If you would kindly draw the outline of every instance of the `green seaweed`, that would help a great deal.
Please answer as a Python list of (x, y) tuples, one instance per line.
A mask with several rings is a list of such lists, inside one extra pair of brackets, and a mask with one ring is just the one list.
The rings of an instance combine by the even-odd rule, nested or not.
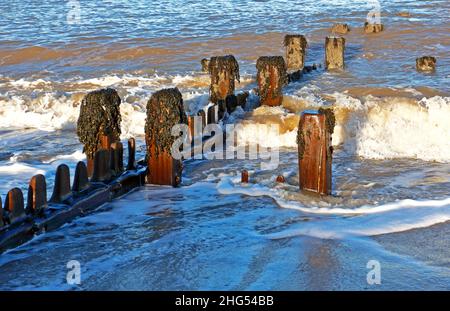
[(155, 156), (165, 152), (170, 153), (172, 145), (177, 138), (171, 134), (172, 127), (177, 124), (188, 124), (188, 120), (184, 109), (182, 95), (178, 89), (179, 88), (168, 88), (153, 93), (147, 104), (147, 115), (145, 127), (147, 150), (147, 155), (149, 158), (153, 156), (149, 147), (153, 144), (155, 145)]
[(77, 133), (79, 140), (84, 146), (84, 150), (83, 150), (88, 158), (93, 159), (95, 153), (98, 149), (101, 135), (111, 135), (113, 141), (119, 141), (121, 132), (120, 125), (121, 121), (120, 108), (121, 100), (116, 90), (108, 88), (94, 91), (85, 96), (81, 104), (79, 117), (77, 123)]

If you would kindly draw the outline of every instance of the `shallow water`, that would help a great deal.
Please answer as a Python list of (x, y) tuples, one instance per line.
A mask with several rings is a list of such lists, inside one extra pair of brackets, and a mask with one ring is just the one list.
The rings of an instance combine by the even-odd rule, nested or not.
[[(258, 98), (251, 91), (250, 106), (231, 115), (225, 122), (245, 125), (241, 136), (271, 147), (281, 147), (280, 164), (276, 170), (260, 171), (260, 161), (241, 160), (223, 161), (188, 161), (185, 166), (183, 187), (176, 189), (146, 187), (118, 201), (103, 206), (98, 213), (79, 219), (59, 230), (38, 237), (25, 245), (0, 256), (0, 289), (70, 289), (65, 282), (66, 262), (72, 258), (82, 263), (84, 289), (450, 289), (450, 269), (447, 236), (450, 213), (450, 76), (449, 1), (381, 1), (382, 21), (386, 28), (383, 33), (363, 35), (362, 27), (370, 7), (366, 1), (214, 1), (207, 3), (192, 1), (80, 1), (80, 24), (67, 24), (68, 1), (0, 2), (0, 137), (0, 196), (4, 199), (8, 190), (17, 186), (26, 192), (28, 180), (36, 173), (45, 174), (50, 196), (57, 165), (67, 163), (73, 174), (77, 161), (84, 159), (75, 131), (80, 101), (86, 92), (103, 87), (116, 87), (122, 99), (122, 139), (138, 137), (138, 159), (146, 154), (143, 139), (146, 101), (156, 89), (177, 86), (181, 90), (187, 111), (192, 114), (208, 105), (209, 76), (200, 73), (200, 58), (231, 53), (239, 60), (242, 78), (238, 90), (250, 90), (255, 87), (256, 59), (264, 55), (284, 55), (282, 43), (285, 33), (303, 33), (309, 42), (306, 64), (323, 64), (323, 42), (333, 22), (347, 22), (352, 30), (346, 37), (346, 71), (326, 72), (322, 67), (285, 88), (283, 108), (258, 108)], [(337, 118), (333, 142), (336, 149), (333, 165), (333, 197), (312, 198), (298, 192), (296, 145), (296, 125), (303, 109), (334, 106)], [(367, 260), (380, 259), (383, 270), (383, 285), (373, 288), (366, 283)], [(429, 54), (438, 58), (437, 72), (426, 74), (415, 72), (415, 58)], [(258, 135), (251, 126), (271, 124), (280, 125), (281, 135)], [(251, 184), (246, 186), (239, 183), (239, 173), (244, 168), (251, 172)], [(278, 174), (286, 176), (287, 184), (281, 185), (273, 182)], [(409, 11), (411, 17), (398, 17), (397, 12)]]

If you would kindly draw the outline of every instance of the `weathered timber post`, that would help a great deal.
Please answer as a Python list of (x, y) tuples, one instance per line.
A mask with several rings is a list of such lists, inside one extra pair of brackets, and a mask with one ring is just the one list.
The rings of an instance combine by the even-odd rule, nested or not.
[(121, 121), (120, 108), (121, 100), (117, 92), (112, 89), (102, 89), (90, 93), (85, 96), (80, 107), (80, 113), (77, 125), (77, 132), (80, 141), (84, 146), (84, 152), (87, 158), (88, 175), (91, 177), (93, 173), (94, 159), (95, 152), (100, 149), (105, 149), (110, 150), (112, 143), (120, 141), (120, 136), (121, 132), (120, 125)]
[(47, 205), (47, 188), (46, 181), (44, 175), (39, 174), (32, 177), (29, 183), (27, 198), (27, 203), (26, 210), (27, 214), (34, 214), (32, 215), (39, 214)]
[(147, 116), (145, 128), (147, 151), (148, 169), (147, 182), (152, 184), (177, 186), (181, 182), (182, 170), (182, 160), (174, 158), (171, 153), (172, 146), (177, 137), (171, 135), (172, 126), (179, 124), (183, 124), (187, 125), (187, 118), (184, 109), (182, 96), (180, 92), (176, 87), (171, 89), (165, 89), (155, 92), (151, 97), (147, 104)]
[(279, 183), (285, 183), (285, 177), (283, 175), (279, 175), (278, 177), (277, 175), (276, 182)]
[(284, 39), (284, 45), (286, 49), (286, 64), (288, 72), (293, 72), (300, 71), (304, 68), (307, 43), (306, 38), (302, 35), (286, 35)]
[(79, 161), (81, 162), (78, 162), (76, 167), (75, 174), (72, 187), (72, 191), (78, 193), (76, 192), (81, 192), (89, 188), (90, 187), (90, 183), (88, 177), (87, 167), (83, 161)]
[(18, 188), (12, 188), (7, 194), (5, 202), (5, 211), (7, 211), (7, 217), (10, 223), (15, 222), (13, 221), (18, 220), (26, 216), (24, 206), (24, 200), (22, 191)]
[(348, 24), (343, 23), (336, 23), (338, 24), (334, 24), (331, 29), (331, 32), (337, 34), (348, 34), (346, 33), (350, 32), (350, 26), (349, 28)]
[(384, 28), (383, 24), (377, 24), (366, 22), (365, 21), (364, 27), (364, 31), (366, 34), (375, 33), (383, 32)]
[(63, 201), (70, 197), (72, 193), (70, 185), (70, 171), (68, 166), (64, 164), (60, 164), (57, 168), (55, 176), (54, 189), (50, 201), (52, 203), (63, 203)]
[(128, 159), (127, 170), (135, 170), (136, 168), (135, 158), (136, 148), (136, 143), (134, 138), (129, 138), (128, 143)]
[(416, 61), (416, 67), (417, 71), (434, 71), (436, 67), (436, 58), (431, 56), (422, 56), (424, 57), (417, 58)]
[(206, 73), (209, 73), (209, 66), (210, 60), (205, 58), (201, 60), (202, 71)]
[(300, 189), (324, 195), (331, 195), (332, 169), (331, 171), (332, 159), (332, 152), (331, 137), (334, 130), (335, 120), (335, 116), (331, 109), (319, 109), (319, 111), (307, 111), (303, 112), (299, 123), (297, 139), (298, 147), (299, 171), (299, 179)]
[(248, 183), (249, 181), (249, 174), (247, 170), (243, 170), (241, 174), (241, 182), (244, 183)]
[(282, 56), (273, 56), (269, 57), (266, 56), (258, 58), (256, 66), (258, 72), (257, 74), (258, 90), (260, 97), (260, 105), (277, 106), (281, 105), (283, 98), (282, 90), (288, 81), (285, 61)]
[(325, 43), (325, 68), (329, 70), (330, 69), (343, 69), (345, 65), (344, 59), (345, 43), (345, 38), (339, 37), (340, 38), (334, 37), (327, 37)]
[(216, 104), (221, 100), (225, 100), (228, 95), (234, 94), (235, 88), (235, 79), (240, 83), (239, 67), (238, 63), (233, 55), (228, 55), (226, 56), (222, 56), (212, 57), (209, 64), (209, 71), (211, 79), (210, 90), (210, 101)]

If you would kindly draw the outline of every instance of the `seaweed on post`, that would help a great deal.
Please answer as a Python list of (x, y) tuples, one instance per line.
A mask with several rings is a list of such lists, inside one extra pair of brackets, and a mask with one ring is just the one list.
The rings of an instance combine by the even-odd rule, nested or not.
[[(182, 95), (177, 88), (159, 90), (153, 94), (147, 104), (147, 115), (145, 127), (145, 134), (147, 147), (147, 154), (148, 158), (154, 156), (158, 157), (162, 153), (166, 152), (170, 153), (172, 145), (177, 138), (171, 134), (172, 127), (177, 124), (188, 124), (187, 116), (184, 110)], [(156, 154), (152, 156), (150, 146), (154, 145)]]
[(111, 136), (113, 141), (119, 141), (121, 132), (120, 125), (121, 121), (120, 108), (121, 100), (116, 90), (108, 88), (91, 92), (85, 96), (81, 104), (80, 113), (77, 124), (77, 133), (79, 140), (84, 146), (84, 152), (88, 158), (93, 159), (96, 151), (98, 150), (101, 136)]

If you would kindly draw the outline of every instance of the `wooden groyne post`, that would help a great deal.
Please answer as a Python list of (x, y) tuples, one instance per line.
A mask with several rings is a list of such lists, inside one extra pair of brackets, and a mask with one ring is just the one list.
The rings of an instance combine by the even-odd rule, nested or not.
[(384, 26), (383, 24), (371, 23), (370, 23), (366, 21), (364, 25), (364, 31), (366, 34), (377, 33), (381, 32), (384, 30)]
[(335, 116), (331, 109), (320, 109), (317, 111), (310, 110), (303, 112), (299, 122), (297, 138), (298, 148), (299, 174), (299, 180), (300, 190), (303, 190), (316, 193), (323, 195), (327, 195), (331, 194), (332, 176), (332, 150), (331, 137), (334, 130), (335, 120)]
[(121, 100), (116, 90), (108, 88), (100, 90), (94, 91), (86, 95), (82, 101), (80, 109), (80, 113), (77, 124), (77, 134), (80, 141), (84, 146), (83, 150), (87, 158), (87, 163), (88, 175), (92, 177), (94, 165), (94, 156), (96, 151), (100, 149), (110, 150), (112, 143), (119, 142), (121, 132), (120, 125), (121, 121), (120, 108)]
[(341, 37), (327, 37), (325, 41), (325, 68), (329, 70), (330, 69), (343, 69), (345, 65), (344, 57), (345, 49), (345, 38)]
[(210, 58), (209, 67), (209, 71), (211, 80), (210, 87), (210, 101), (216, 105), (221, 100), (225, 101), (226, 97), (235, 93), (235, 81), (240, 82), (239, 66), (237, 61), (233, 55), (227, 55), (225, 56), (218, 56)]
[(283, 96), (282, 91), (284, 86), (287, 84), (288, 80), (286, 64), (282, 56), (263, 56), (258, 59), (256, 63), (258, 88), (261, 105), (278, 106), (282, 104)]
[(437, 61), (435, 57), (429, 56), (424, 56), (416, 59), (416, 67), (417, 71), (425, 71), (423, 72), (430, 71), (434, 71), (436, 68), (436, 63)]
[(180, 91), (176, 88), (159, 90), (153, 94), (147, 104), (147, 116), (145, 128), (145, 137), (147, 148), (147, 155), (148, 169), (147, 182), (151, 184), (176, 186), (181, 182), (182, 168), (182, 160), (173, 158), (171, 154), (171, 149), (176, 137), (172, 136), (171, 132), (173, 125), (182, 124), (188, 125), (187, 117), (183, 105), (183, 100)]
[(306, 38), (303, 35), (296, 34), (292, 35), (286, 35), (284, 39), (284, 44), (286, 51), (286, 64), (288, 72), (295, 72), (303, 70), (305, 65), (305, 61), (307, 42)]

